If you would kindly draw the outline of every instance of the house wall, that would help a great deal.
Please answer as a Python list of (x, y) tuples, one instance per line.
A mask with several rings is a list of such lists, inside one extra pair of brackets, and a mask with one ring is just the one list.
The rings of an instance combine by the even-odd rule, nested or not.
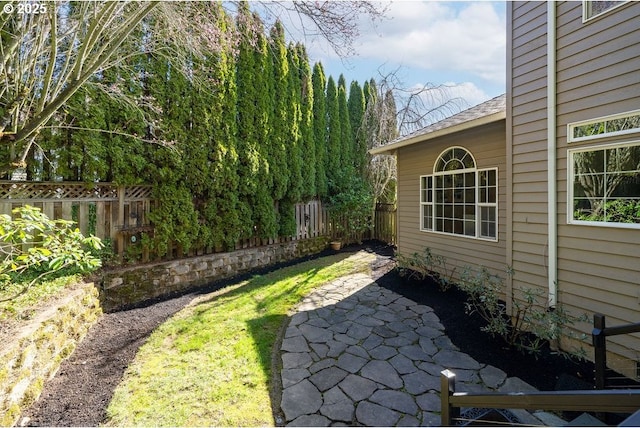
[[(466, 265), (475, 266), (482, 265), (505, 277), (506, 207), (506, 198), (505, 120), (493, 123), (398, 149), (397, 155), (398, 169), (398, 238), (397, 243), (399, 255), (410, 255), (416, 252), (421, 253), (428, 247), (435, 254), (445, 256), (448, 264), (459, 266), (458, 272)], [(498, 241), (494, 242), (431, 232), (420, 231), (419, 179), (423, 175), (432, 174), (435, 161), (444, 150), (453, 146), (461, 146), (471, 152), (475, 159), (477, 168), (498, 168)]]
[[(590, 317), (596, 312), (606, 314), (608, 326), (640, 321), (640, 230), (567, 224), (567, 158), (569, 149), (599, 145), (606, 142), (620, 142), (638, 140), (640, 135), (567, 144), (567, 123), (640, 109), (640, 2), (630, 2), (586, 23), (582, 23), (582, 2), (558, 2), (556, 6), (556, 99), (558, 246), (558, 301), (574, 314), (585, 313)], [(546, 59), (546, 2), (516, 2), (508, 4), (508, 37), (512, 38), (508, 51), (507, 67), (511, 67), (512, 76), (507, 89), (508, 109), (512, 124), (507, 140), (510, 147), (512, 191), (510, 208), (513, 227), (513, 240), (507, 254), (516, 272), (512, 286), (547, 287), (547, 250)], [(640, 335), (628, 335), (608, 338), (610, 366), (629, 376), (636, 377), (636, 361), (640, 361)], [(589, 335), (592, 327), (590, 323), (577, 324), (578, 332)], [(591, 353), (588, 339), (582, 346)], [(568, 339), (562, 345), (568, 347)]]

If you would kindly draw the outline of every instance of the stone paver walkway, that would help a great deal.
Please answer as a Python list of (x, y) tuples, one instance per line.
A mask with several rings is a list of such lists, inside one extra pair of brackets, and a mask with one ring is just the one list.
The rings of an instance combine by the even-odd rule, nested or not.
[[(431, 308), (414, 302), (375, 284), (371, 276), (364, 274), (354, 274), (329, 283), (306, 297), (290, 320), (281, 347), (282, 369), (281, 373), (282, 387), (281, 409), (289, 426), (343, 426), (347, 425), (380, 426), (440, 426), (440, 371), (450, 369), (456, 373), (456, 391), (526, 391), (535, 389), (518, 378), (508, 378), (503, 371), (490, 365), (480, 363), (458, 349), (444, 333), (444, 328)], [(513, 411), (522, 423), (541, 423), (523, 411)]]

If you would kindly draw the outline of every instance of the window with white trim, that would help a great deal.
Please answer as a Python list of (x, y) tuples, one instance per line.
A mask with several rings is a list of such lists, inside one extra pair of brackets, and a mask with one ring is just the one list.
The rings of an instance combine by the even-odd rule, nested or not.
[(568, 223), (579, 224), (600, 225), (633, 228), (640, 228), (640, 141), (634, 142), (569, 150), (568, 154), (569, 188), (569, 202)]
[(640, 109), (628, 112), (622, 113), (568, 124), (567, 137), (569, 143), (574, 142), (587, 141), (601, 138), (617, 136), (633, 133), (640, 133)]
[(485, 169), (477, 169), (475, 161), (471, 153), (461, 147), (452, 147), (441, 153), (434, 165), (433, 174), (420, 177), (420, 230), (484, 239), (497, 240), (498, 219), (497, 210), (497, 168)]
[(587, 0), (583, 2), (583, 22), (585, 22), (601, 15), (627, 2), (629, 0), (611, 0), (607, 1), (595, 0)]

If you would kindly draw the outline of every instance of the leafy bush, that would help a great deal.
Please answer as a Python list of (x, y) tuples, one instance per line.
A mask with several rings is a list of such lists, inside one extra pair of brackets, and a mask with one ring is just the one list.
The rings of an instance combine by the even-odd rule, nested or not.
[(446, 257), (439, 255), (434, 255), (428, 247), (423, 253), (414, 253), (410, 256), (397, 255), (397, 265), (400, 275), (421, 280), (429, 278), (439, 284), (441, 290), (445, 291), (450, 288), (453, 283), (452, 279), (456, 270), (455, 266), (451, 267), (447, 265)]
[(343, 175), (339, 192), (334, 194), (329, 197), (328, 210), (340, 235), (349, 234), (357, 234), (367, 231), (371, 226), (371, 220), (373, 201), (373, 197), (371, 189), (368, 183), (360, 177), (351, 175)]
[(101, 240), (95, 236), (84, 237), (78, 229), (72, 229), (73, 222), (65, 220), (51, 220), (37, 208), (28, 205), (13, 209), (14, 219), (5, 214), (0, 216), (0, 290), (4, 295), (14, 283), (24, 283), (21, 289), (0, 301), (13, 300), (46, 276), (62, 272), (69, 275), (69, 269), (76, 269), (83, 272), (91, 271), (101, 266), (101, 260), (90, 253), (90, 249), (97, 251), (103, 247)]
[[(558, 304), (553, 308), (547, 308), (544, 299), (543, 293), (540, 289), (526, 288), (514, 288), (511, 298), (512, 309), (511, 314), (507, 313), (506, 304), (500, 300), (501, 293), (505, 290), (504, 280), (500, 276), (490, 273), (484, 266), (476, 270), (466, 266), (462, 273), (458, 287), (467, 294), (467, 301), (465, 305), (468, 313), (478, 313), (488, 324), (480, 329), (492, 335), (501, 337), (508, 345), (534, 354), (539, 353), (545, 343), (558, 340), (565, 328), (578, 322), (586, 320), (586, 314), (579, 317), (574, 316), (564, 309), (562, 305)], [(505, 273), (511, 277), (514, 271), (508, 266)], [(581, 354), (584, 350), (578, 350), (576, 354)]]
[(577, 210), (574, 212), (574, 216), (577, 220), (592, 221), (602, 221), (620, 223), (640, 223), (640, 201), (619, 199), (607, 201), (601, 209), (597, 209), (593, 211), (587, 211)]
[[(538, 353), (546, 342), (558, 340), (565, 328), (587, 318), (586, 314), (579, 317), (573, 316), (558, 304), (555, 308), (547, 309), (542, 290), (529, 288), (521, 289), (514, 289), (511, 298), (512, 312), (507, 314), (507, 305), (501, 298), (504, 294), (505, 289), (504, 278), (492, 273), (485, 267), (473, 268), (465, 265), (458, 282), (454, 282), (452, 278), (457, 268), (448, 266), (445, 256), (433, 254), (428, 247), (422, 254), (416, 252), (410, 256), (397, 255), (397, 266), (401, 275), (421, 279), (430, 278), (440, 285), (441, 290), (445, 291), (453, 285), (466, 293), (465, 307), (468, 314), (476, 313), (487, 323), (480, 330), (503, 339), (509, 346), (533, 353)], [(513, 270), (508, 266), (505, 272), (508, 277), (513, 276)], [(581, 354), (585, 350), (577, 350), (576, 354)]]

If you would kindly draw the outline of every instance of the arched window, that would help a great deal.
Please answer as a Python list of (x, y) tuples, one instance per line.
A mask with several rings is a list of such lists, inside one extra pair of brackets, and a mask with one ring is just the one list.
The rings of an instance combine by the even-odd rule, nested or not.
[(469, 151), (461, 147), (452, 147), (441, 153), (434, 165), (433, 174), (420, 177), (420, 192), (421, 230), (485, 239), (497, 240), (497, 169), (477, 169), (475, 159)]

